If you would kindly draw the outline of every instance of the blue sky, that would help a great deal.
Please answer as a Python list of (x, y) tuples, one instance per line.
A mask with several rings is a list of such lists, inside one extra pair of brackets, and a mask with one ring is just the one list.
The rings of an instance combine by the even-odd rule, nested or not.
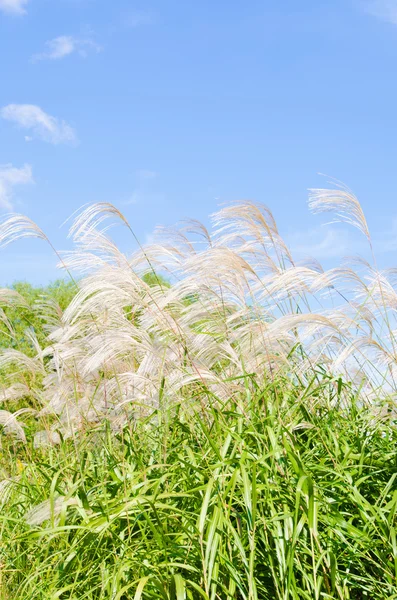
[[(328, 264), (346, 254), (366, 251), (359, 235), (339, 225), (323, 228), (324, 217), (310, 215), (306, 207), (307, 188), (326, 185), (322, 172), (343, 181), (355, 191), (365, 209), (381, 265), (393, 264), (397, 247), (396, 160), (397, 130), (397, 0), (355, 0), (213, 1), (149, 0), (140, 3), (127, 0), (0, 0), (0, 45), (1, 67), (0, 108), (0, 214), (13, 210), (28, 215), (45, 230), (57, 248), (67, 248), (66, 229), (58, 227), (70, 214), (86, 202), (111, 201), (124, 212), (141, 241), (146, 241), (157, 224), (171, 225), (188, 216), (206, 222), (219, 203), (239, 199), (262, 201), (272, 209), (282, 233), (298, 255), (313, 254)], [(55, 260), (40, 240), (26, 240), (1, 251), (0, 285), (22, 278), (42, 283), (56, 276)], [(120, 237), (124, 249), (132, 248), (132, 242)]]

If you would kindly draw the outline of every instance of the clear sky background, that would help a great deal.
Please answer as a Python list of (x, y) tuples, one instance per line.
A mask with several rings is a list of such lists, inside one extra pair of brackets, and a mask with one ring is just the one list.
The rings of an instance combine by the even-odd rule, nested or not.
[[(0, 0), (0, 215), (12, 211), (26, 213), (46, 231), (57, 248), (67, 249), (66, 228), (58, 228), (71, 213), (87, 202), (110, 201), (124, 212), (141, 241), (146, 241), (157, 224), (171, 225), (187, 216), (206, 222), (219, 203), (239, 199), (262, 201), (272, 209), (282, 233), (298, 256), (312, 254), (329, 266), (348, 253), (365, 252), (365, 245), (358, 234), (339, 225), (321, 226), (328, 218), (310, 215), (306, 206), (307, 188), (324, 186), (327, 180), (317, 175), (321, 172), (343, 181), (355, 191), (365, 210), (381, 265), (395, 265), (397, 245), (397, 0), (256, 0), (161, 0), (4, 0)], [(56, 278), (55, 259), (40, 240), (26, 240), (0, 252), (0, 285), (24, 278), (37, 283)], [(124, 249), (133, 248), (132, 241), (120, 237)]]

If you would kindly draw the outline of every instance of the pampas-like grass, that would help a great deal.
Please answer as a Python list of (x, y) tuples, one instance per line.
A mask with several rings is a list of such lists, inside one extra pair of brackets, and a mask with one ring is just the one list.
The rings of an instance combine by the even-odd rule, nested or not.
[[(25, 372), (29, 372), (29, 393), (41, 405), (40, 416), (53, 414), (58, 419), (50, 432), (38, 432), (36, 443), (56, 439), (56, 429), (66, 438), (82, 427), (106, 419), (117, 424), (146, 415), (159, 406), (183, 405), (205, 412), (207, 403), (221, 403), (247, 385), (247, 379), (261, 385), (281, 371), (302, 379), (310, 379), (320, 365), (337, 377), (342, 376), (363, 386), (362, 397), (370, 398), (376, 390), (387, 394), (396, 391), (397, 361), (395, 350), (397, 296), (395, 270), (379, 272), (375, 266), (361, 261), (359, 271), (354, 263), (325, 271), (315, 259), (297, 264), (279, 233), (270, 209), (248, 202), (224, 207), (212, 217), (213, 231), (194, 221), (173, 230), (159, 230), (154, 244), (140, 248), (130, 256), (123, 254), (109, 237), (109, 227), (117, 221), (132, 231), (127, 219), (108, 202), (87, 207), (74, 219), (70, 232), (77, 249), (63, 254), (60, 266), (80, 277), (76, 295), (64, 313), (51, 303), (43, 302), (41, 308), (48, 332), (48, 345), (44, 348), (36, 347), (36, 358), (30, 358), (16, 351), (4, 350), (0, 356), (0, 369), (12, 364), (14, 368), (8, 376), (9, 387), (2, 392), (3, 401), (27, 394)], [(312, 190), (309, 205), (314, 212), (335, 211), (337, 217), (358, 228), (370, 242), (369, 230), (360, 203), (348, 189)], [(26, 235), (48, 239), (34, 223), (20, 216), (12, 216), (0, 225), (0, 243), (7, 244)], [(20, 301), (16, 294), (0, 290), (0, 304)], [(23, 440), (23, 432), (14, 415), (7, 420)], [(163, 273), (171, 278), (171, 287), (165, 287), (155, 273)], [(155, 285), (148, 285), (142, 277), (146, 273), (154, 273)]]

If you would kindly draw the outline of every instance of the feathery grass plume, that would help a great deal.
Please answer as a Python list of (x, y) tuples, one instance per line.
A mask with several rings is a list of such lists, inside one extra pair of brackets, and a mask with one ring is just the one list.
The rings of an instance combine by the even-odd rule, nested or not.
[(23, 429), (23, 423), (18, 422), (17, 417), (23, 412), (29, 409), (23, 409), (15, 413), (11, 413), (5, 410), (0, 410), (0, 426), (4, 427), (5, 431), (10, 434), (15, 436), (22, 442), (26, 443), (26, 438), (25, 433)]
[(5, 479), (0, 481), (0, 508), (4, 507), (3, 506), (7, 501), (11, 491), (11, 487), (13, 483), (14, 483), (12, 479)]
[(203, 238), (204, 242), (210, 246), (212, 245), (212, 239), (211, 235), (209, 231), (202, 223), (195, 219), (187, 219), (182, 222), (186, 225), (178, 230), (179, 235), (182, 237), (190, 249), (192, 245), (184, 234), (184, 232), (191, 233), (195, 234)]
[[(273, 217), (268, 209), (250, 202), (224, 208), (214, 215), (212, 231), (195, 222), (181, 225), (179, 229), (160, 232), (155, 243), (126, 257), (106, 235), (105, 220), (115, 218), (130, 227), (119, 211), (107, 202), (84, 208), (70, 229), (78, 249), (66, 255), (64, 266), (75, 269), (83, 275), (77, 292), (64, 312), (45, 302), (41, 305), (48, 325), (46, 348), (36, 344), (36, 357), (27, 361), (16, 355), (3, 357), (4, 364), (19, 363), (11, 384), (24, 383), (22, 370), (38, 373), (32, 378), (33, 394), (41, 403), (40, 418), (53, 413), (60, 432), (68, 438), (76, 429), (108, 419), (118, 423), (151, 412), (160, 406), (190, 404), (193, 397), (204, 412), (210, 399), (225, 399), (246, 386), (245, 373), (254, 373), (257, 381), (265, 381), (289, 369), (302, 379), (309, 379), (318, 368), (337, 371), (349, 378), (349, 371), (359, 368), (377, 387), (380, 373), (385, 369), (384, 355), (374, 349), (378, 343), (389, 358), (387, 368), (394, 373), (393, 359), (395, 291), (389, 281), (368, 265), (360, 265), (366, 269), (365, 277), (349, 265), (323, 272), (318, 262), (303, 266), (297, 265), (279, 234)], [(161, 272), (171, 271), (173, 282), (170, 287), (154, 280), (152, 286), (145, 282), (144, 275), (152, 272), (153, 266)]]
[(4, 387), (0, 386), (0, 402), (6, 402), (10, 400), (17, 400), (21, 399), (30, 395), (31, 389), (26, 383), (15, 383)]
[[(76, 240), (83, 239), (94, 232), (98, 232), (98, 227), (106, 220), (110, 218), (116, 218), (129, 227), (129, 224), (121, 212), (110, 203), (102, 202), (87, 206), (75, 219), (69, 231), (69, 237), (72, 237)], [(104, 233), (106, 229), (101, 232)]]
[(340, 221), (348, 223), (359, 229), (365, 236), (371, 245), (370, 234), (364, 213), (358, 200), (354, 194), (346, 186), (340, 186), (334, 189), (310, 189), (309, 202), (309, 208), (313, 213), (332, 212), (336, 213), (336, 222)]
[(15, 305), (18, 306), (27, 307), (28, 303), (26, 299), (16, 290), (8, 288), (0, 288), (0, 305), (11, 306)]
[(8, 318), (3, 309), (0, 306), (0, 322), (3, 323), (7, 331), (2, 330), (2, 333), (12, 339), (15, 335), (13, 327), (11, 322)]
[[(270, 266), (274, 269), (276, 264), (284, 268), (286, 264), (293, 265), (293, 259), (288, 248), (278, 232), (275, 220), (271, 212), (266, 206), (249, 202), (241, 204), (237, 203), (223, 208), (212, 216), (212, 221), (215, 228), (214, 239), (216, 244), (235, 247), (242, 253), (248, 252), (258, 257), (257, 269)], [(274, 252), (274, 258), (271, 257), (271, 252)]]
[(20, 351), (11, 349), (0, 351), (0, 369), (6, 369), (13, 364), (19, 372), (24, 372), (28, 371), (32, 376), (45, 373), (44, 368), (39, 356), (32, 358)]
[(36, 312), (40, 317), (42, 322), (43, 330), (46, 332), (47, 336), (54, 330), (62, 327), (62, 321), (63, 311), (61, 307), (57, 301), (53, 298), (47, 297), (43, 297), (36, 301), (34, 307)]
[(53, 499), (46, 500), (31, 509), (25, 516), (26, 523), (31, 526), (37, 526), (50, 519), (57, 520), (63, 510), (70, 506), (74, 506), (78, 505), (78, 499), (73, 497), (67, 499), (63, 496), (58, 496)]
[(4, 247), (13, 242), (26, 237), (33, 237), (45, 240), (47, 240), (47, 237), (41, 229), (29, 218), (19, 214), (11, 214), (5, 216), (0, 222), (0, 248)]
[(38, 432), (34, 435), (33, 444), (34, 448), (39, 448), (45, 446), (56, 445), (61, 443), (61, 438), (58, 432), (54, 430), (46, 431), (48, 430), (43, 430)]

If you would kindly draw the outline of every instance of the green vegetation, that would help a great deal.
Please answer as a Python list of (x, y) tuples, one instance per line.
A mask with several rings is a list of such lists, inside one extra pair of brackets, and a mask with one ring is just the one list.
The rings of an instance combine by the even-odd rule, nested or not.
[[(27, 332), (33, 333), (41, 348), (46, 345), (49, 328), (48, 310), (43, 309), (49, 305), (52, 309), (52, 316), (56, 315), (60, 321), (63, 313), (77, 292), (76, 282), (60, 279), (46, 286), (33, 286), (27, 282), (16, 282), (9, 289), (17, 294), (13, 297), (9, 297), (7, 302), (2, 309), (3, 318), (0, 322), (0, 349), (11, 348), (21, 351), (30, 356), (35, 355), (35, 349)], [(147, 273), (142, 278), (144, 282), (151, 286), (160, 284), (168, 288), (171, 284), (162, 276), (155, 273)]]
[[(394, 270), (378, 271), (375, 259), (323, 272), (318, 262), (295, 263), (268, 209), (251, 203), (227, 207), (214, 216), (214, 233), (194, 222), (191, 241), (184, 226), (164, 241), (126, 257), (106, 234), (114, 219), (134, 232), (116, 207), (104, 203), (85, 208), (70, 229), (78, 248), (65, 259), (66, 268), (77, 272), (77, 284), (57, 283), (42, 290), (19, 284), (1, 291), (0, 414), (0, 600), (198, 600), (376, 600), (397, 599), (397, 411), (397, 283)], [(356, 226), (370, 243), (369, 229), (357, 199), (345, 188), (313, 191), (310, 205), (317, 211), (337, 210), (337, 216)], [(0, 246), (25, 235), (47, 239), (36, 225), (18, 215), (0, 224)], [(171, 274), (173, 284), (155, 273)]]
[(4, 319), (0, 323), (0, 348), (13, 348), (32, 356), (36, 352), (30, 339), (26, 334), (28, 330), (35, 335), (41, 347), (45, 345), (48, 332), (46, 317), (47, 311), (43, 311), (43, 304), (52, 304), (53, 311), (60, 317), (63, 311), (69, 304), (76, 292), (76, 285), (72, 282), (67, 282), (63, 280), (58, 280), (49, 285), (36, 287), (26, 282), (16, 282), (10, 289), (16, 293), (15, 297), (10, 297), (3, 308)]
[[(194, 598), (247, 599), (327, 598), (374, 599), (397, 598), (396, 491), (397, 462), (395, 426), (373, 420), (373, 413), (364, 408), (358, 412), (351, 390), (319, 376), (305, 389), (282, 380), (209, 412), (206, 417), (189, 414), (180, 405), (169, 412), (157, 411), (150, 420), (138, 421), (115, 436), (104, 426), (54, 448), (35, 450), (30, 444), (17, 451), (14, 446), (3, 458), (16, 482), (3, 490), (0, 555), (3, 598), (34, 599), (62, 598), (75, 599)], [(350, 397), (350, 404), (341, 409), (339, 398)]]

